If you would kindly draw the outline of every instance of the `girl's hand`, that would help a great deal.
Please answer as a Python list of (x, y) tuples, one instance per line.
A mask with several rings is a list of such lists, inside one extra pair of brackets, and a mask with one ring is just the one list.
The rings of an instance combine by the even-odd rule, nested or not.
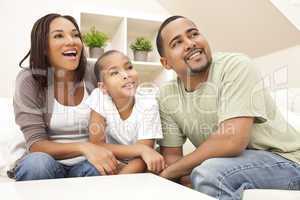
[(153, 149), (145, 145), (139, 144), (141, 149), (141, 154), (140, 154), (142, 159), (143, 159), (147, 166), (148, 171), (155, 172), (153, 173), (159, 174), (162, 170), (166, 168), (166, 165), (163, 156)]
[(118, 163), (115, 157), (112, 152), (103, 147), (88, 142), (83, 144), (82, 149), (83, 154), (92, 165), (99, 171), (101, 175), (108, 175), (117, 174), (118, 170)]

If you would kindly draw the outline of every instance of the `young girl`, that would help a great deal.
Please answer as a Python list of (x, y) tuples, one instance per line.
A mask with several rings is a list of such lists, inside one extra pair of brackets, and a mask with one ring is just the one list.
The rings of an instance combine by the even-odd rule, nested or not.
[(102, 146), (113, 152), (117, 159), (124, 161), (127, 163), (115, 171), (111, 172), (107, 172), (104, 166), (101, 174), (106, 173), (116, 174), (144, 172), (146, 169), (155, 173), (158, 173), (165, 168), (165, 163), (163, 157), (153, 149), (154, 144), (156, 139), (162, 138), (162, 133), (158, 105), (153, 95), (140, 94), (137, 89), (138, 83), (138, 74), (130, 62), (127, 56), (120, 52), (115, 50), (111, 50), (102, 55), (97, 61), (94, 69), (98, 82), (98, 88), (94, 89), (90, 97), (87, 99), (86, 104), (92, 109), (91, 114), (89, 128), (91, 142)]

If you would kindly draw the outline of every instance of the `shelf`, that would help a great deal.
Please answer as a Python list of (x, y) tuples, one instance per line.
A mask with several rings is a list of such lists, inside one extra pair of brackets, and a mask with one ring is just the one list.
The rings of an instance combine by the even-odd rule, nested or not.
[[(134, 68), (138, 71), (140, 79), (140, 83), (143, 84), (145, 83), (159, 85), (162, 83), (175, 78), (175, 73), (170, 70), (165, 70), (161, 65), (160, 61), (160, 57), (155, 49), (155, 42), (157, 31), (162, 21), (152, 20), (140, 19), (123, 16), (116, 16), (104, 15), (99, 13), (81, 12), (76, 16), (80, 16), (80, 27), (83, 33), (87, 31), (93, 26), (95, 26), (97, 30), (107, 33), (109, 37), (109, 44), (105, 47), (105, 51), (114, 49), (122, 52), (128, 56), (132, 62)], [(148, 62), (134, 61), (133, 58), (133, 53), (130, 48), (130, 44), (138, 37), (145, 37), (151, 40), (154, 50), (148, 54)], [(95, 58), (88, 58), (88, 64), (93, 66), (97, 59)]]
[(155, 49), (156, 44), (155, 40), (156, 40), (157, 29), (158, 30), (161, 23), (160, 21), (144, 20), (140, 19), (128, 18), (127, 21), (128, 26), (127, 31), (127, 54), (133, 61), (133, 52), (130, 48), (130, 44), (138, 37), (143, 37), (148, 38), (151, 42), (154, 48), (153, 51), (148, 53), (148, 60), (152, 62), (159, 62), (160, 57)]
[[(150, 73), (149, 72), (157, 73), (155, 72), (160, 72), (165, 69), (161, 66), (161, 64), (157, 62), (148, 62), (136, 61), (132, 61), (132, 64), (134, 68), (138, 71)], [(87, 58), (87, 60), (90, 65), (94, 65), (97, 60), (96, 58)]]
[(80, 23), (80, 27), (82, 32), (85, 33), (92, 27), (94, 26), (98, 29), (97, 30), (104, 32), (110, 36), (111, 37), (117, 32), (118, 28), (121, 23), (123, 19), (122, 17), (110, 16), (103, 15), (99, 14), (83, 13), (81, 13), (80, 16), (81, 18)]
[(89, 58), (88, 56), (87, 61), (89, 63), (95, 63), (97, 60), (97, 58)]
[(127, 37), (125, 32), (126, 28), (126, 18), (114, 16), (110, 16), (98, 14), (88, 13), (80, 13), (80, 28), (83, 34), (89, 31), (91, 27), (93, 27), (94, 26), (97, 30), (105, 33), (108, 35), (109, 39), (107, 46), (104, 48), (105, 50), (116, 49), (118, 50), (126, 53), (127, 49), (126, 37)]
[(127, 19), (128, 27), (128, 37), (136, 37), (140, 36), (151, 37), (155, 36), (159, 27), (161, 23), (162, 22), (156, 21), (145, 20), (129, 18)]
[(146, 67), (159, 67), (157, 66), (161, 67), (161, 63), (157, 62), (151, 62), (137, 61), (132, 60), (132, 64), (135, 65)]

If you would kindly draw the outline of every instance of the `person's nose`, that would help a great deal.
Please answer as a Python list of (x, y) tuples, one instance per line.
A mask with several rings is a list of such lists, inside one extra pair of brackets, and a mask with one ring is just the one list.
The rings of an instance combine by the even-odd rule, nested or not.
[(185, 38), (184, 40), (185, 46), (185, 50), (188, 51), (196, 47), (195, 41), (193, 41), (193, 40), (189, 38)]
[(127, 80), (129, 78), (129, 74), (125, 71), (124, 70), (120, 72), (122, 73), (120, 73), (122, 78), (122, 79)]
[(69, 45), (74, 45), (74, 39), (71, 35), (67, 35), (66, 38), (66, 44)]

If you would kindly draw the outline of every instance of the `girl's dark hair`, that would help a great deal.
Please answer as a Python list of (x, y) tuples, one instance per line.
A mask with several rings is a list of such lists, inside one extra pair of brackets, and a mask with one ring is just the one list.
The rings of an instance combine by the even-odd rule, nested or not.
[[(82, 42), (82, 37), (80, 32), (79, 27), (75, 20), (72, 16), (56, 14), (57, 13), (52, 13), (44, 16), (37, 20), (34, 25), (31, 32), (31, 46), (29, 51), (21, 61), (20, 60), (19, 67), (24, 68), (22, 65), (25, 60), (29, 57), (29, 68), (31, 71), (33, 78), (37, 81), (38, 87), (42, 90), (48, 87), (48, 69), (51, 67), (49, 62), (48, 53), (48, 39), (50, 27), (50, 23), (56, 18), (61, 17), (66, 19), (73, 23), (77, 30), (80, 38)], [(83, 50), (82, 50), (80, 59), (79, 64), (75, 71), (75, 83), (79, 82), (83, 79), (85, 71), (87, 61)]]
[(98, 58), (94, 66), (94, 72), (97, 82), (100, 82), (101, 80), (101, 70), (103, 69), (102, 62), (103, 59), (108, 56), (115, 53), (123, 53), (117, 50), (109, 50), (107, 51)]

